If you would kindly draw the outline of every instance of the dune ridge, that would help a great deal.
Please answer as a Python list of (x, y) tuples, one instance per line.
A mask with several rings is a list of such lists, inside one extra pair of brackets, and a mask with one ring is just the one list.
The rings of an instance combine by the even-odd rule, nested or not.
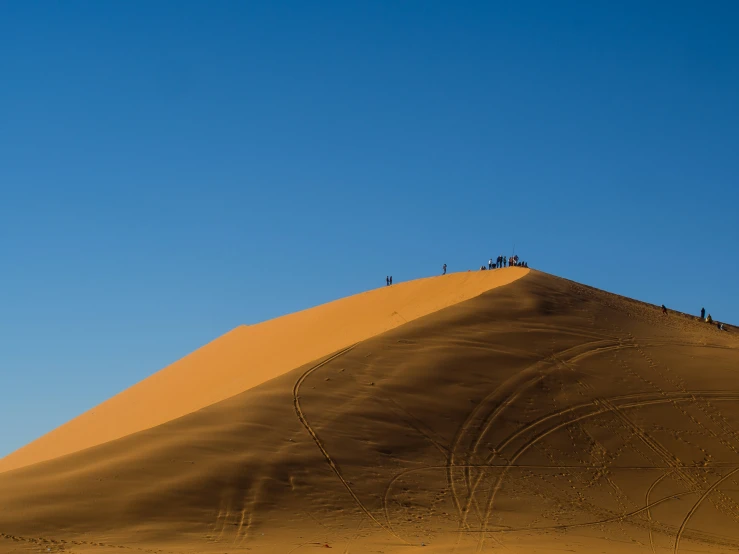
[(379, 334), (454, 304), (470, 299), (494, 288), (511, 283), (527, 274), (529, 269), (515, 267), (498, 270), (463, 272), (399, 283), (369, 291), (253, 325), (238, 327), (56, 429), (0, 460), (0, 473), (51, 459), (108, 442), (167, 422), (229, 398), (329, 353)]

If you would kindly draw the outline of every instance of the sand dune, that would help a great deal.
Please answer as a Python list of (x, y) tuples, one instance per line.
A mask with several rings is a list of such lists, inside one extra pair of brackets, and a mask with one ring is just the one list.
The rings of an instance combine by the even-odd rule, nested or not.
[(244, 392), (158, 426), (63, 457), (0, 474), (0, 552), (117, 552), (131, 549), (148, 552), (221, 552), (307, 553), (319, 548), (347, 553), (457, 552), (718, 553), (739, 551), (739, 338), (680, 314), (662, 315), (657, 308), (533, 271), (514, 282), (361, 341), (350, 342)]
[(331, 352), (368, 338), (456, 303), (469, 299), (495, 287), (507, 284), (526, 274), (528, 269), (508, 268), (504, 270), (450, 274), (440, 278), (428, 278), (377, 289), (251, 326), (241, 326), (26, 446), (0, 460), (0, 472), (55, 458), (162, 424), (235, 395)]

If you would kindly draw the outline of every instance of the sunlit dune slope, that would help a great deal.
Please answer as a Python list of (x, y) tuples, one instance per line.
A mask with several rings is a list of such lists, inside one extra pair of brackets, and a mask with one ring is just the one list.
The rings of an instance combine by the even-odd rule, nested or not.
[(513, 282), (529, 271), (521, 268), (508, 268), (503, 270), (466, 272), (396, 284), (367, 292), (254, 325), (239, 327), (26, 446), (0, 460), (0, 472), (47, 460), (125, 436), (169, 421), (240, 393), (321, 356), (451, 305), (469, 299), (493, 288)]
[(364, 554), (507, 552), (513, 554), (572, 552), (581, 554), (730, 553), (739, 549), (739, 336), (680, 314), (663, 315), (658, 308), (533, 271), (521, 279), (317, 359), (240, 394), (163, 424), (71, 455), (0, 474), (0, 552), (114, 553), (128, 550), (177, 553), (304, 553), (319, 551)]

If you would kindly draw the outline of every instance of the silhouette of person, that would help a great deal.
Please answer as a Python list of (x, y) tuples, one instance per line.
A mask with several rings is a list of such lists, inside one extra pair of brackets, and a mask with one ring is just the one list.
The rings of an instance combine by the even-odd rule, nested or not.
[(704, 320), (705, 318), (705, 310), (704, 306), (701, 310), (701, 319)]
[(488, 264), (488, 269), (492, 269), (493, 267), (493, 262), (492, 258), (490, 258)]
[(447, 270), (447, 264), (443, 264), (443, 275), (445, 275)]
[(389, 278), (389, 285), (392, 285), (393, 279), (391, 275)]
[(386, 276), (386, 286), (389, 286), (390, 284), (390, 277), (388, 276)]
[(668, 313), (666, 308), (664, 304), (661, 306), (662, 312), (663, 314), (667, 315)]

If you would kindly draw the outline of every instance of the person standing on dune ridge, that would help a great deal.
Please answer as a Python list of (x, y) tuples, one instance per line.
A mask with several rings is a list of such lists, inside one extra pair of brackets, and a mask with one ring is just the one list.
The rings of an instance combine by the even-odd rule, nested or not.
[(443, 275), (445, 275), (447, 270), (447, 264), (443, 264)]
[(701, 310), (701, 317), (700, 315), (701, 320), (705, 320), (705, 309), (704, 306)]

